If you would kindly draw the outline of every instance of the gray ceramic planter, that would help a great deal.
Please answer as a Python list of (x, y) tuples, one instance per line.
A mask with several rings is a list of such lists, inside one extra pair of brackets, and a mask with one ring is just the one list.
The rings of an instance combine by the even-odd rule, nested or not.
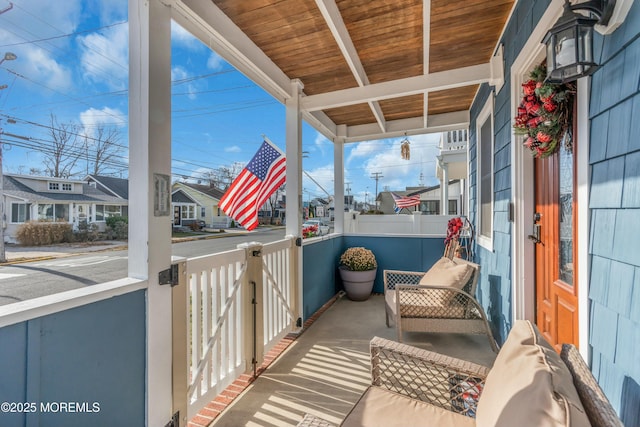
[(348, 270), (342, 267), (339, 267), (340, 275), (348, 298), (354, 301), (363, 301), (368, 299), (372, 291), (377, 269), (362, 271), (354, 271)]

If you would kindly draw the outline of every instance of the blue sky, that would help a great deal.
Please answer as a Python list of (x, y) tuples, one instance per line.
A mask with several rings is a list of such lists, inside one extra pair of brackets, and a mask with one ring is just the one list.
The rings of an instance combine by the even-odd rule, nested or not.
[[(42, 152), (52, 145), (52, 139), (47, 130), (53, 113), (60, 123), (73, 123), (79, 126), (82, 134), (90, 136), (100, 124), (117, 127), (121, 135), (120, 145), (128, 146), (128, 33), (126, 0), (67, 0), (60, 2), (45, 0), (12, 0), (13, 8), (0, 15), (0, 59), (7, 52), (15, 53), (18, 59), (4, 62), (0, 67), (0, 86), (7, 85), (0, 93), (0, 125), (3, 129), (3, 168), (6, 173), (27, 173), (31, 167), (42, 168)], [(284, 107), (175, 23), (172, 27), (172, 159), (174, 179), (197, 179), (207, 169), (248, 162), (260, 145), (263, 134), (284, 150), (285, 122)], [(369, 177), (374, 172), (382, 172), (379, 189), (401, 190), (408, 186), (438, 184), (434, 177), (436, 148), (439, 134), (408, 137), (411, 142), (411, 161), (402, 160), (400, 156), (400, 138), (347, 144), (345, 148), (345, 180), (358, 201), (375, 192), (375, 181)], [(303, 159), (303, 168), (329, 192), (333, 194), (333, 144), (310, 126), (303, 124), (303, 150), (308, 151), (310, 157)], [(306, 175), (303, 179), (304, 198), (325, 196), (323, 192)], [(124, 148), (114, 167), (126, 168), (128, 152)], [(86, 162), (79, 162), (77, 178), (83, 178)], [(9, 0), (0, 0), (0, 12), (10, 6)]]

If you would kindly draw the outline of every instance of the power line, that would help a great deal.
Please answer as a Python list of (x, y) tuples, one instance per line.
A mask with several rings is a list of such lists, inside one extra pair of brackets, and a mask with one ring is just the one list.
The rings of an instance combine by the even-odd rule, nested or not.
[[(28, 44), (32, 44), (49, 41), (62, 38), (94, 32), (101, 30), (106, 29), (120, 25), (127, 24), (129, 21), (120, 21), (115, 23), (85, 30), (77, 31), (56, 36), (32, 40), (28, 40), (23, 42), (19, 42), (0, 45), (0, 49), (1, 48), (16, 46)], [(27, 13), (31, 15), (29, 12), (25, 11)]]

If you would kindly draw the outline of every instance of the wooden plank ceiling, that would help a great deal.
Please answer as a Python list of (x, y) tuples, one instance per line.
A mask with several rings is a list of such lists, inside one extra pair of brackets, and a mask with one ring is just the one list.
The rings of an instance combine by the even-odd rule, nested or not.
[[(513, 0), (431, 0), (367, 0), (211, 0), (289, 79), (300, 79), (304, 85), (304, 94), (309, 96), (452, 70), (473, 65), (489, 63), (513, 4)], [(326, 108), (322, 110), (334, 124), (352, 126), (378, 123), (382, 127), (387, 123), (402, 119), (423, 118), (425, 110), (432, 115), (468, 110), (477, 90), (477, 84), (428, 92), (426, 109), (424, 93)], [(348, 57), (331, 27), (332, 24), (339, 28), (346, 28), (349, 40), (356, 52), (355, 61), (360, 63), (364, 72), (365, 83), (359, 82)], [(340, 20), (332, 23), (323, 15), (321, 5), (339, 11)], [(427, 1), (429, 9), (429, 22), (423, 22), (423, 1)], [(428, 40), (428, 66), (425, 65), (425, 40)], [(382, 117), (375, 117), (378, 107)]]

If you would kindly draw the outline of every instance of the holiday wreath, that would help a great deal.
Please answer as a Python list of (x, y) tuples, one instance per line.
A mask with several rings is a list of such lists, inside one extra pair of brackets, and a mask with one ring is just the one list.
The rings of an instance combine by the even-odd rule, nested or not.
[(517, 111), (514, 128), (516, 133), (525, 136), (524, 145), (531, 150), (534, 157), (546, 157), (557, 151), (563, 140), (566, 148), (570, 151), (572, 146), (571, 130), (573, 99), (575, 92), (575, 87), (573, 83), (557, 84), (545, 82), (546, 72), (546, 65), (538, 65), (530, 74), (530, 79), (522, 85), (524, 95)]

